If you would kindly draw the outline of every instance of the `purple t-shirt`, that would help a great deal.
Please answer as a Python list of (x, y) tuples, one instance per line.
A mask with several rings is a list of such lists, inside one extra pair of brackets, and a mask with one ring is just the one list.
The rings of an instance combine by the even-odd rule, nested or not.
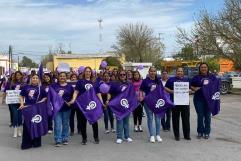
[[(189, 82), (189, 79), (184, 77), (182, 78), (176, 77), (172, 77), (168, 79), (165, 86), (166, 87), (172, 90), (174, 89), (174, 82)], [(171, 95), (170, 93), (170, 97), (173, 102), (173, 98), (174, 98), (172, 93)], [(190, 84), (189, 87), (190, 89)]]
[(128, 87), (129, 83), (130, 82), (122, 82), (118, 81), (114, 81), (110, 83), (110, 89), (109, 94), (110, 92), (111, 96), (112, 99), (121, 93)]
[[(55, 93), (59, 93), (57, 94), (62, 97), (64, 101), (69, 102), (72, 98), (74, 90), (74, 88), (69, 84), (64, 85), (66, 86), (61, 86), (59, 83), (55, 83), (50, 86), (57, 92)], [(70, 110), (70, 108), (65, 102), (64, 104), (60, 111), (63, 111)]]
[(5, 92), (7, 91), (5, 90), (20, 90), (23, 85), (23, 83), (17, 82), (15, 84), (10, 82), (11, 81), (8, 81), (5, 87), (4, 93)]
[(25, 99), (25, 104), (27, 105), (31, 105), (36, 103), (42, 99), (43, 98), (47, 97), (47, 95), (44, 88), (41, 86), (25, 85), (27, 86), (22, 87), (21, 90), (20, 95), (24, 97)]
[(93, 81), (84, 79), (80, 79), (80, 81), (79, 79), (76, 85), (75, 90), (77, 90), (79, 93), (79, 95), (83, 94), (85, 91), (91, 88), (94, 88), (96, 91), (96, 85)]
[[(206, 85), (210, 82), (208, 81), (211, 80), (216, 79), (216, 76), (211, 74), (207, 74), (209, 75), (197, 75), (192, 78), (191, 82), (191, 86), (198, 87), (203, 87), (201, 86)], [(203, 95), (201, 90), (199, 90), (195, 92), (194, 97), (202, 97), (203, 99)]]
[(141, 90), (146, 93), (144, 94), (147, 95), (157, 87), (157, 85), (160, 85), (162, 88), (163, 86), (159, 79), (157, 79), (153, 80), (148, 77), (147, 78), (143, 80), (141, 86), (140, 85), (140, 90)]

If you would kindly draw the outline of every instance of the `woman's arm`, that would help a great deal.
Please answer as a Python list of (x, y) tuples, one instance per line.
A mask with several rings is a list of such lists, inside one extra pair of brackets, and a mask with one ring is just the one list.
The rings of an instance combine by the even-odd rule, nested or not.
[(173, 94), (174, 92), (174, 90), (172, 90), (166, 87), (164, 87), (165, 91), (169, 93), (169, 94)]
[(199, 90), (200, 88), (201, 87), (197, 87), (191, 86), (191, 90), (193, 90), (195, 92)]
[(23, 109), (25, 107), (24, 104), (24, 97), (22, 96), (20, 96), (20, 107), (18, 108)]
[(79, 93), (79, 91), (75, 90), (73, 94), (73, 96), (70, 102), (67, 102), (67, 103), (69, 106), (73, 104), (74, 104), (75, 101)]
[(47, 99), (47, 97), (42, 98), (39, 102), (36, 103), (38, 103), (45, 102)]

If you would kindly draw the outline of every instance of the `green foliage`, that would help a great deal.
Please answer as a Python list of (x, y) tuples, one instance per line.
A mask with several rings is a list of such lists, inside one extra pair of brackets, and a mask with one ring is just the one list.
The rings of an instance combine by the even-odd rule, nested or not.
[(117, 66), (118, 68), (121, 67), (121, 63), (118, 58), (114, 57), (108, 57), (104, 60), (107, 62), (108, 66)]
[(218, 62), (219, 59), (216, 57), (212, 57), (214, 58), (206, 58), (205, 61), (208, 65), (211, 72), (217, 71), (217, 73), (220, 69), (220, 66)]
[(23, 67), (36, 68), (38, 67), (38, 64), (33, 61), (29, 58), (25, 56), (23, 56), (21, 63), (20, 61), (20, 66)]
[(177, 53), (179, 54), (174, 55), (173, 58), (175, 59), (187, 61), (185, 60), (198, 60), (198, 57), (194, 51), (193, 47), (191, 46), (193, 45), (187, 44), (181, 49), (181, 51)]

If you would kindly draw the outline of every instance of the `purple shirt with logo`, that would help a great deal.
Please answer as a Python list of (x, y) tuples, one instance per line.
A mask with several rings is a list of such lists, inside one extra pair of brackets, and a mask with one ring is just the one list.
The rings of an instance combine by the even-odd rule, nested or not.
[(84, 92), (90, 88), (94, 87), (96, 91), (96, 85), (93, 81), (84, 79), (80, 79), (76, 84), (75, 91), (76, 89), (79, 93), (79, 95), (83, 94)]
[[(74, 88), (69, 84), (65, 84), (67, 85), (63, 86), (58, 83), (55, 83), (50, 86), (55, 90), (58, 95), (62, 97), (64, 101), (69, 102), (72, 98), (74, 90)], [(70, 110), (70, 108), (65, 102), (64, 104), (60, 111), (63, 111)]]
[(141, 85), (140, 88), (144, 93), (145, 91), (145, 95), (147, 95), (156, 88), (158, 84), (162, 86), (162, 82), (161, 84), (160, 80), (157, 79), (153, 80), (148, 77), (147, 78), (143, 80)]
[[(209, 75), (197, 75), (192, 78), (191, 82), (191, 86), (198, 87), (202, 87), (203, 85), (207, 85), (210, 81), (208, 80), (212, 80), (216, 79), (216, 76), (211, 74), (207, 74)], [(194, 96), (197, 97), (202, 97), (203, 99), (203, 94), (201, 90), (199, 90), (195, 92)]]
[(36, 86), (31, 85), (27, 85), (21, 88), (21, 90), (20, 95), (24, 97), (25, 99), (25, 104), (27, 105), (31, 105), (36, 103), (42, 99), (43, 98), (47, 97), (47, 95), (44, 88), (41, 86), (36, 85)]
[(114, 81), (110, 83), (110, 89), (109, 93), (111, 94), (112, 99), (121, 93), (128, 87), (129, 83), (130, 82), (124, 82)]

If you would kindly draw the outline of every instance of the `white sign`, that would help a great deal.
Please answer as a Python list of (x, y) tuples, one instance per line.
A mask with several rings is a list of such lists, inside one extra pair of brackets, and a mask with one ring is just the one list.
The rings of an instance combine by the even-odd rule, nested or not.
[(19, 97), (20, 95), (21, 90), (6, 90), (6, 104), (16, 104), (20, 103)]
[(189, 105), (189, 82), (174, 82), (174, 104), (177, 105)]

